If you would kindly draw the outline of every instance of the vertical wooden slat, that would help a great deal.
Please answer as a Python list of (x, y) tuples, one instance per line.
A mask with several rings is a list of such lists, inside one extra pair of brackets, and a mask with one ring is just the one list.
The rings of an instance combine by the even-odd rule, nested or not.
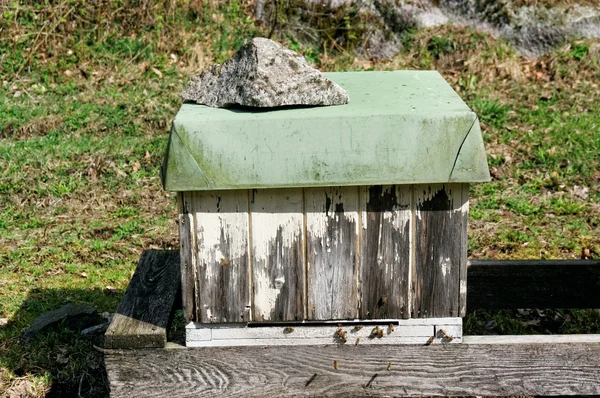
[(317, 320), (334, 319), (351, 319), (357, 317), (359, 304), (358, 289), (359, 256), (357, 252), (359, 219), (358, 187), (327, 187), (323, 188), (305, 188), (306, 238), (307, 266), (307, 288), (308, 318)]
[(253, 319), (257, 321), (264, 320), (277, 321), (304, 320), (304, 283), (303, 220), (303, 192), (301, 188), (291, 189), (252, 190), (250, 197), (253, 289)]
[(426, 185), (415, 185), (415, 201), (413, 205), (416, 206), (415, 229), (415, 266), (412, 278), (412, 317), (457, 317), (460, 311), (459, 300), (460, 285), (459, 281), (463, 258), (463, 236), (465, 224), (462, 212), (464, 203), (462, 184), (430, 184)]
[(198, 321), (203, 323), (214, 322), (244, 322), (248, 320), (246, 311), (250, 304), (250, 291), (248, 251), (248, 192), (244, 190), (234, 190), (230, 191), (193, 192), (193, 207), (196, 215), (197, 251), (197, 278), (196, 305), (199, 312)]
[(178, 197), (180, 213), (179, 218), (180, 247), (181, 269), (181, 285), (182, 303), (184, 314), (184, 319), (188, 322), (193, 321), (195, 313), (194, 303), (195, 289), (196, 249), (196, 229), (194, 223), (194, 215), (189, 212), (189, 193), (180, 193)]
[(409, 318), (409, 300), (408, 296), (409, 286), (410, 258), (411, 185), (392, 185), (390, 186), (379, 186), (361, 187), (362, 230), (361, 245), (361, 318), (365, 319), (390, 318)]
[(466, 317), (467, 289), (467, 260), (468, 238), (468, 223), (469, 201), (469, 183), (465, 183), (461, 184), (462, 198), (462, 207), (460, 216), (462, 217), (461, 250), (461, 257), (459, 283), (459, 317)]

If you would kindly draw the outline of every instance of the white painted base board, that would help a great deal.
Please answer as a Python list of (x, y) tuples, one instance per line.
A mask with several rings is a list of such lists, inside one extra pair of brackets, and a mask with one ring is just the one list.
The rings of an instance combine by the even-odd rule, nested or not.
[[(246, 324), (203, 324), (191, 322), (186, 326), (186, 347), (251, 346), (294, 345), (352, 345), (357, 343), (363, 345), (373, 345), (377, 344), (394, 345), (410, 344), (417, 345), (458, 343), (462, 343), (462, 318), (458, 317), (446, 318), (390, 319), (345, 321), (339, 326), (339, 321), (327, 321), (317, 326), (313, 323), (307, 324), (299, 323), (290, 328), (285, 324), (278, 326), (262, 326), (254, 324), (250, 327)], [(384, 332), (381, 337), (374, 336), (374, 330), (377, 326)], [(345, 332), (346, 343), (338, 334), (339, 329)], [(366, 322), (370, 323), (357, 330), (356, 326)], [(453, 339), (445, 338), (444, 333)], [(393, 330), (389, 325), (394, 324)]]

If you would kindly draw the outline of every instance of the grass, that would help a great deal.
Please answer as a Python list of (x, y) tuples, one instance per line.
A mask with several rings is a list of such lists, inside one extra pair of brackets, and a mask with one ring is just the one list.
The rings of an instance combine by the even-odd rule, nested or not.
[[(142, 250), (153, 248), (178, 248), (175, 197), (162, 191), (158, 177), (170, 123), (180, 104), (177, 93), (189, 75), (210, 64), (223, 60), (251, 36), (270, 33), (272, 27), (254, 21), (245, 2), (193, 2), (172, 9), (167, 1), (127, 8), (128, 0), (111, 2), (104, 8), (78, 0), (66, 0), (45, 8), (32, 1), (0, 5), (0, 242), (0, 317), (10, 320), (0, 331), (0, 391), (18, 391), (31, 396), (106, 395), (106, 385), (100, 362), (101, 355), (91, 348), (96, 341), (63, 328), (50, 331), (31, 344), (20, 345), (17, 338), (36, 316), (69, 302), (92, 305), (101, 312), (114, 312)], [(276, 38), (306, 55), (310, 62), (323, 70), (437, 69), (480, 117), (493, 182), (473, 186), (470, 217), (469, 256), (476, 258), (579, 258), (588, 249), (592, 258), (600, 259), (600, 144), (599, 125), (600, 41), (575, 41), (536, 61), (518, 56), (507, 44), (470, 29), (448, 27), (406, 32), (403, 51), (391, 61), (377, 63), (355, 57), (350, 39), (357, 40), (350, 30), (344, 30), (347, 45), (341, 49), (330, 42), (317, 46), (281, 31)], [(552, 333), (600, 332), (596, 311), (546, 310), (541, 313), (509, 311), (471, 313), (465, 322), (467, 333)], [(346, 27), (357, 25), (347, 14), (342, 19)]]

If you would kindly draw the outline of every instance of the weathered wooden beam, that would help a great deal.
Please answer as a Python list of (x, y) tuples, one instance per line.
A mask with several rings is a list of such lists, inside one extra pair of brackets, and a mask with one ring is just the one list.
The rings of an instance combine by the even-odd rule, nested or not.
[(169, 318), (180, 284), (180, 258), (178, 252), (166, 250), (148, 250), (143, 253), (125, 294), (111, 323), (105, 334), (105, 348), (129, 348), (164, 347), (166, 340), (166, 330)]
[(469, 344), (467, 337), (464, 344), (448, 345), (435, 344), (428, 346), (291, 346), (170, 349), (124, 351), (106, 355), (105, 362), (111, 387), (111, 397), (143, 396), (148, 397), (193, 397), (201, 395), (290, 396), (308, 395), (313, 396), (455, 396), (561, 395), (600, 395), (600, 336), (596, 335), (592, 342), (580, 343), (577, 337), (559, 339), (557, 344), (538, 344), (529, 337), (520, 343), (519, 336), (513, 336), (509, 345), (493, 336), (478, 336), (478, 344)]
[(600, 308), (600, 261), (588, 260), (471, 260), (468, 269), (467, 310), (479, 309), (540, 308)]

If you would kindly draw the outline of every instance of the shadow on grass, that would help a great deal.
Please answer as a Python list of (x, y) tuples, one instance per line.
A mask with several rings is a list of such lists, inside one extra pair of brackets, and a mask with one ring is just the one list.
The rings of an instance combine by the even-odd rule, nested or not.
[[(88, 305), (96, 308), (100, 312), (107, 309), (114, 313), (123, 291), (112, 291), (107, 293), (99, 289), (34, 289), (23, 303), (20, 308), (4, 327), (0, 328), (0, 386), (0, 395), (23, 397), (109, 397), (108, 381), (102, 353), (93, 347), (102, 347), (104, 333), (82, 336), (81, 329), (93, 324), (63, 321), (40, 332), (31, 341), (25, 342), (21, 339), (22, 334), (35, 318), (49, 311), (59, 308), (68, 303)], [(101, 319), (94, 324), (106, 322), (106, 319)]]

